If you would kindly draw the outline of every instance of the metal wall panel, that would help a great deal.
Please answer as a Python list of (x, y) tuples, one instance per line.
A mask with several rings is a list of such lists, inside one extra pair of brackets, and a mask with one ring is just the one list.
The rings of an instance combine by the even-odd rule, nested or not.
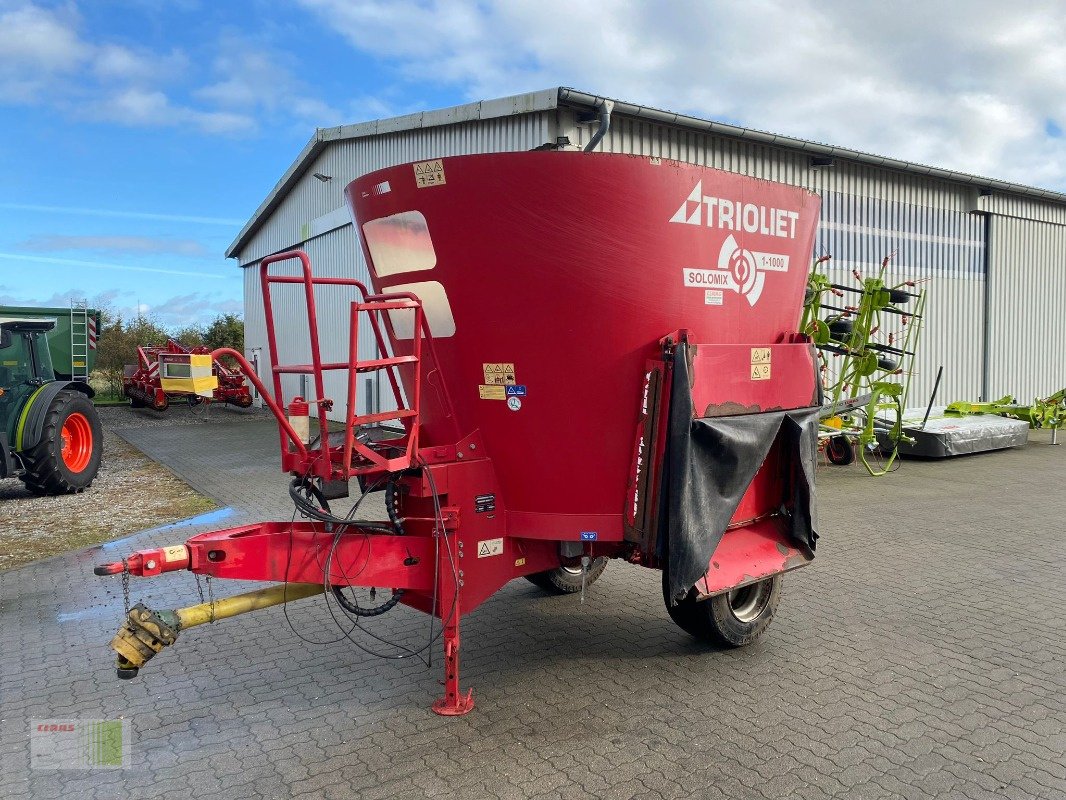
[[(832, 254), (829, 273), (835, 282), (857, 286), (852, 270), (865, 277), (874, 274), (885, 255), (893, 254), (890, 281), (917, 280), (929, 291), (927, 312), (911, 387), (910, 404), (921, 405), (928, 401), (939, 365), (945, 368), (938, 398), (976, 397), (980, 395), (984, 314), (984, 218), (976, 213), (978, 190), (918, 176), (842, 161), (829, 168), (812, 169), (806, 154), (616, 115), (601, 149), (685, 161), (803, 187), (817, 192), (823, 198), (816, 255)], [(595, 124), (579, 124), (573, 112), (564, 108), (559, 130), (581, 145), (595, 132)]]
[[(266, 223), (256, 233), (238, 256), (242, 265), (256, 261), (269, 254), (282, 251), (304, 240), (301, 228), (312, 220), (344, 205), (343, 190), (349, 182), (368, 172), (406, 162), (464, 154), (527, 150), (554, 139), (555, 112), (540, 112), (467, 123), (410, 130), (340, 141), (329, 145), (308, 168), (294, 189), (285, 197)], [(316, 172), (332, 178), (324, 183), (313, 177)]]
[[(885, 255), (893, 253), (893, 278), (921, 280), (930, 293), (910, 403), (919, 406), (927, 400), (939, 364), (946, 369), (938, 401), (982, 397), (986, 307), (989, 303), (992, 348), (988, 354), (989, 393), (1018, 392), (1022, 397), (1053, 391), (1064, 381), (1050, 369), (1040, 343), (1066, 341), (1062, 311), (1066, 295), (1066, 273), (1056, 261), (1066, 242), (1066, 228), (1026, 220), (1066, 223), (1066, 207), (1029, 198), (998, 195), (980, 197), (976, 187), (845, 161), (828, 168), (812, 168), (808, 154), (616, 114), (600, 149), (686, 161), (807, 188), (820, 194), (822, 206), (817, 252), (834, 255), (829, 274), (838, 282), (855, 284), (852, 269), (870, 275)], [(577, 111), (566, 108), (339, 141), (327, 146), (240, 254), (241, 264), (253, 265), (266, 254), (302, 245), (312, 256), (318, 273), (366, 278), (366, 268), (351, 224), (305, 241), (306, 225), (343, 205), (343, 187), (352, 179), (375, 169), (408, 161), (469, 153), (526, 150), (565, 134), (579, 147), (590, 139), (596, 124), (578, 123)], [(285, 321), (280, 345), (285, 358), (306, 360), (306, 321), (296, 293), (281, 290), (276, 301), (279, 317)], [(248, 347), (265, 346), (257, 269), (245, 270), (245, 311)], [(323, 341), (329, 343), (326, 357), (340, 357), (336, 347), (347, 340), (347, 306), (339, 299), (323, 305)], [(991, 284), (986, 282), (985, 215), (974, 211), (993, 213)], [(336, 376), (327, 389), (333, 398), (344, 398), (343, 378)], [(287, 379), (286, 393), (296, 392), (297, 378)], [(324, 183), (312, 177), (314, 171), (333, 177)], [(1016, 316), (1031, 307), (1022, 323)]]
[[(246, 349), (249, 358), (257, 347), (261, 354), (261, 374), (267, 383), (270, 373), (258, 264), (265, 255), (299, 247), (310, 255), (316, 275), (357, 278), (369, 286), (369, 275), (354, 228), (350, 223), (305, 241), (308, 223), (344, 206), (343, 189), (353, 179), (376, 169), (422, 159), (463, 154), (527, 150), (555, 139), (554, 114), (541, 112), (487, 120), (479, 122), (404, 131), (336, 142), (321, 154), (239, 255), (240, 264), (244, 265)], [(278, 326), (279, 357), (286, 363), (309, 363), (308, 328), (304, 301), (299, 286), (276, 286), (271, 294)], [(324, 360), (347, 360), (349, 304), (353, 298), (334, 288), (319, 289), (319, 323)], [(336, 402), (330, 418), (341, 419), (346, 411), (346, 372), (327, 376), (326, 395)], [(364, 316), (360, 329), (360, 358), (375, 358), (372, 329)], [(287, 399), (302, 390), (298, 376), (285, 376), (282, 386)], [(387, 386), (376, 386), (374, 392), (383, 409), (393, 406)], [(297, 274), (297, 262), (271, 267), (273, 274)], [(358, 413), (365, 412), (365, 378), (360, 378)], [(315, 398), (310, 379), (305, 385), (310, 400)], [(326, 183), (313, 177), (316, 172), (332, 177)]]
[(994, 399), (1010, 394), (1025, 404), (1066, 387), (1066, 369), (1062, 356), (1066, 338), (1066, 227), (1042, 222), (995, 216), (991, 219), (991, 243), (989, 326), (989, 398)]

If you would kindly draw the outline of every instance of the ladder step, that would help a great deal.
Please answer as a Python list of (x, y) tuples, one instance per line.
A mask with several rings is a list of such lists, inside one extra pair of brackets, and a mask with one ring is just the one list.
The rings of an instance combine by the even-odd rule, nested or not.
[[(357, 372), (365, 372), (410, 363), (416, 363), (417, 359), (413, 356), (396, 357), (356, 362), (354, 366)], [(314, 365), (302, 364), (295, 364), (291, 365), (278, 365), (273, 368), (273, 372), (281, 374), (314, 374)], [(333, 363), (324, 363), (320, 366), (323, 371), (350, 370), (353, 366), (347, 362), (335, 362)]]
[(356, 362), (355, 367), (357, 372), (366, 372), (375, 370), (404, 364), (417, 363), (417, 358), (413, 356), (400, 356)]
[(396, 419), (402, 419), (416, 416), (417, 412), (411, 409), (399, 409), (401, 410), (388, 411), (354, 417), (353, 424), (355, 426)]

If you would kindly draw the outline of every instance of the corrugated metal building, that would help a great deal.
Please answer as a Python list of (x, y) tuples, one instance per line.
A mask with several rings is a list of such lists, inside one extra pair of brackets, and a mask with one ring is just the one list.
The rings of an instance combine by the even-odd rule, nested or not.
[[(818, 254), (832, 254), (832, 277), (848, 284), (853, 268), (869, 275), (884, 256), (894, 252), (892, 276), (924, 280), (930, 294), (911, 398), (914, 405), (929, 396), (938, 365), (945, 366), (939, 400), (994, 398), (1013, 392), (1024, 402), (1066, 386), (1061, 354), (1066, 338), (1066, 195), (689, 117), (614, 100), (610, 130), (596, 149), (685, 161), (804, 187), (820, 193), (822, 200)], [(342, 193), (347, 183), (366, 172), (401, 163), (462, 154), (527, 150), (565, 138), (582, 147), (597, 130), (597, 113), (606, 99), (568, 88), (560, 88), (349, 126), (318, 130), (226, 252), (245, 270), (246, 355), (257, 362), (264, 379), (269, 373), (257, 264), (264, 256), (297, 247), (307, 250), (317, 274), (370, 279)], [(306, 315), (295, 286), (275, 288), (275, 312), (284, 323), (279, 344), (284, 361), (308, 363)], [(326, 361), (346, 358), (349, 296), (322, 292), (320, 318)], [(343, 372), (328, 379), (327, 396), (343, 401), (345, 392)], [(300, 391), (296, 376), (286, 376), (286, 395)], [(333, 417), (344, 412), (339, 402)]]

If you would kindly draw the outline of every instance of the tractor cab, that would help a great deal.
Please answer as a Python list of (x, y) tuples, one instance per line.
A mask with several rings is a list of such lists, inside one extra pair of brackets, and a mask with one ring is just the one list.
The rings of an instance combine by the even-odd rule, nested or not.
[(23, 407), (26, 400), (40, 386), (55, 379), (46, 333), (55, 327), (56, 321), (52, 320), (0, 317), (0, 423), (12, 441), (18, 416), (15, 412)]
[(20, 383), (39, 384), (56, 379), (45, 334), (55, 328), (57, 320), (5, 317), (0, 317), (0, 388), (7, 390)]

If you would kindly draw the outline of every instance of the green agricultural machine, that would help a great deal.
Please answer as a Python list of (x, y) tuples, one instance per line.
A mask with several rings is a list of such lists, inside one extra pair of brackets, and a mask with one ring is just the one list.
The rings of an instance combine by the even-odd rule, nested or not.
[[(839, 285), (815, 269), (810, 276), (801, 327), (818, 348), (825, 397), (819, 436), (829, 462), (849, 465), (857, 457), (872, 476), (888, 473), (897, 457), (900, 442), (913, 442), (904, 432), (902, 420), (922, 324), (926, 295), (924, 290), (914, 291), (914, 281), (893, 283), (888, 280), (889, 257), (884, 258), (876, 275), (866, 278), (853, 269), (858, 286)], [(836, 306), (826, 302), (833, 297), (840, 298)], [(829, 257), (817, 259), (816, 267)]]
[(75, 380), (57, 380), (46, 336), (57, 325), (54, 319), (0, 316), (0, 478), (19, 477), (32, 493), (54, 495), (80, 492), (90, 486), (99, 469), (102, 446), (101, 424), (91, 399), (94, 393), (86, 382)]

